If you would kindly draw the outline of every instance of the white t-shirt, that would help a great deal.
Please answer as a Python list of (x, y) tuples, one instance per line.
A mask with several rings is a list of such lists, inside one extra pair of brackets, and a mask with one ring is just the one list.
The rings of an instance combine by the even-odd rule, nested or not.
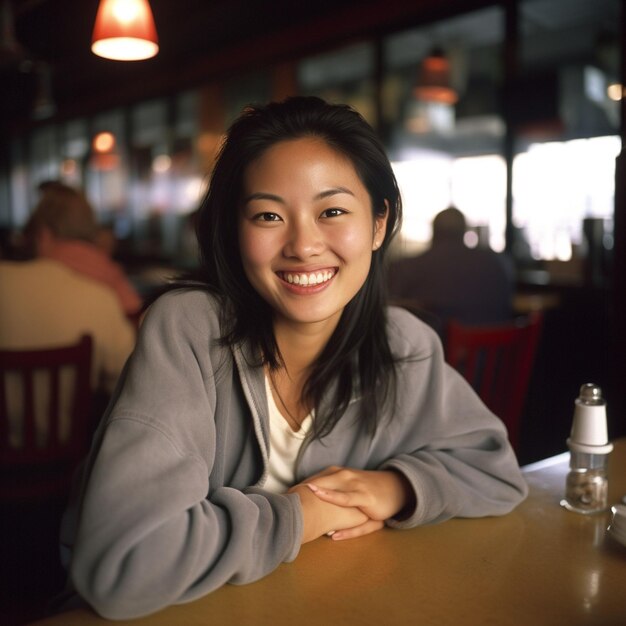
[(285, 493), (295, 482), (295, 464), (298, 453), (304, 439), (312, 425), (312, 415), (310, 414), (304, 419), (298, 432), (293, 430), (276, 406), (267, 375), (265, 381), (266, 394), (268, 399), (268, 407), (270, 431), (269, 469), (267, 479), (263, 488), (275, 493)]

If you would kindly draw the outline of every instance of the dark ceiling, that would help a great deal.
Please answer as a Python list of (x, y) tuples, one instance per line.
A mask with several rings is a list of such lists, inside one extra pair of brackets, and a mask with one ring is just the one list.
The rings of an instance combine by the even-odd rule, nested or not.
[(441, 13), (443, 7), (479, 6), (487, 3), (432, 0), (317, 0), (310, 2), (289, 0), (150, 0), (160, 40), (160, 53), (152, 60), (128, 63), (101, 59), (90, 52), (91, 35), (99, 0), (0, 0), (0, 6), (12, 13), (13, 31), (19, 50), (7, 49), (6, 18), (0, 30), (0, 126), (14, 132), (33, 123), (32, 109), (41, 74), (49, 68), (49, 78), (58, 120), (149, 97), (177, 91), (201, 83), (301, 55), (403, 23), (408, 23)]
[[(57, 120), (70, 119), (138, 101), (169, 94), (297, 58), (362, 39), (494, 4), (495, 0), (256, 0), (150, 0), (160, 40), (160, 52), (154, 59), (136, 62), (107, 61), (90, 53), (91, 37), (99, 0), (0, 0), (0, 137), (17, 133), (49, 118), (38, 120), (33, 112), (38, 90), (47, 71)], [(557, 44), (558, 33), (576, 24), (601, 23), (617, 34), (618, 0), (519, 0), (525, 24), (545, 35), (543, 40)], [(575, 34), (558, 40), (559, 48), (584, 45), (582, 39)], [(489, 37), (492, 26), (474, 22), (470, 26), (482, 40)], [(536, 57), (541, 51), (540, 46), (533, 46), (531, 53)], [(7, 13), (12, 13), (13, 19), (7, 22)]]

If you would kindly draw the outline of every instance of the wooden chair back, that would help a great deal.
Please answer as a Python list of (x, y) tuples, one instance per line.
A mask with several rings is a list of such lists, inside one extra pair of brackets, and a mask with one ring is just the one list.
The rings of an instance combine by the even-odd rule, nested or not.
[(502, 419), (508, 430), (510, 440), (515, 450), (519, 453), (521, 422), (522, 415), (542, 326), (543, 316), (541, 312), (534, 312), (525, 317), (502, 325), (486, 326), (469, 326), (450, 320), (447, 328), (445, 352), (448, 363), (460, 372), (472, 386), (489, 409)]
[(0, 497), (4, 500), (29, 499), (47, 496), (63, 495), (68, 489), (74, 469), (87, 450), (92, 400), (91, 380), (92, 354), (92, 338), (86, 334), (74, 345), (56, 348), (35, 350), (0, 350)]

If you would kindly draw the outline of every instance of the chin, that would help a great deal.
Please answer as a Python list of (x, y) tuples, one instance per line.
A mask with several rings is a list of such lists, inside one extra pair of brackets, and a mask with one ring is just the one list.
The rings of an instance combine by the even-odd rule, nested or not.
[(310, 324), (321, 323), (333, 320), (338, 320), (343, 309), (321, 310), (309, 310), (296, 312), (294, 311), (283, 311), (282, 316), (292, 322), (304, 324)]

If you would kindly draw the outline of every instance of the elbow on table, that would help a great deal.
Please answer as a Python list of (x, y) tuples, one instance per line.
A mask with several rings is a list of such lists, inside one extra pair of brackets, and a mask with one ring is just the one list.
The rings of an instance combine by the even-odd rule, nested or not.
[(133, 619), (146, 616), (162, 609), (173, 603), (161, 598), (148, 598), (149, 594), (140, 596), (123, 593), (122, 594), (112, 593), (104, 593), (99, 590), (90, 589), (88, 590), (79, 590), (79, 593), (82, 598), (98, 615), (106, 619), (113, 620), (122, 620)]
[(74, 559), (70, 569), (70, 576), (74, 587), (82, 599), (101, 617), (112, 620), (121, 620), (138, 618), (155, 612), (175, 602), (175, 598), (170, 597), (171, 593), (162, 593), (153, 586), (136, 578), (130, 580), (128, 576), (121, 574), (124, 563), (120, 564), (120, 573), (112, 574), (101, 565), (94, 565), (88, 566), (79, 559)]
[(511, 507), (511, 511), (513, 509), (526, 499), (529, 493), (529, 488), (528, 484), (523, 476), (522, 476), (520, 480), (515, 484), (514, 488), (516, 492), (516, 497), (515, 497)]
[[(528, 495), (529, 490), (528, 485), (522, 476), (519, 480), (515, 480), (493, 493), (489, 499), (489, 504), (486, 505), (486, 509), (480, 514), (475, 516), (502, 516), (510, 513), (525, 500)], [(469, 517), (474, 517), (474, 515), (469, 515)]]

